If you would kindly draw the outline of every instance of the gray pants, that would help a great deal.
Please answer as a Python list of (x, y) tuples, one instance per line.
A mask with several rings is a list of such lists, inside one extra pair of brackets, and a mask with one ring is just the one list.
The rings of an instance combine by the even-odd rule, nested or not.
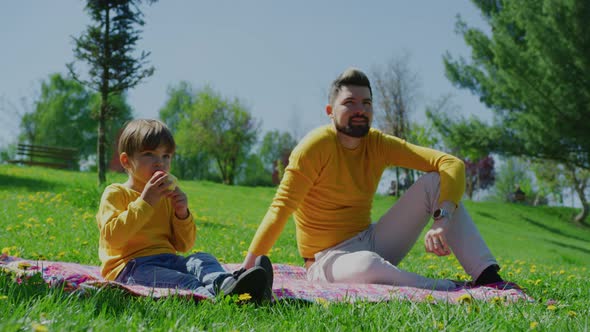
[[(440, 178), (438, 173), (429, 173), (419, 178), (396, 203), (377, 223), (372, 224), (369, 228), (353, 237), (331, 248), (326, 249), (315, 254), (315, 261), (309, 268), (307, 275), (309, 281), (372, 283), (442, 290), (456, 288), (455, 284), (448, 280), (431, 279), (414, 273), (401, 270), (396, 266), (408, 253), (428, 223), (438, 203), (440, 188)], [(447, 243), (467, 274), (476, 279), (487, 266), (497, 263), (463, 205), (459, 205), (451, 219), (447, 235)]]

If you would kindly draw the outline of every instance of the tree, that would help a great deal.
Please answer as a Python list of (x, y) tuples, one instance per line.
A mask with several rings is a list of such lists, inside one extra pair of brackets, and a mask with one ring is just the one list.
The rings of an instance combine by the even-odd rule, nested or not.
[[(398, 137), (402, 139), (407, 139), (409, 135), (409, 126), (410, 128), (409, 116), (415, 109), (415, 100), (419, 93), (420, 89), (420, 84), (418, 75), (411, 70), (409, 66), (409, 54), (403, 56), (392, 58), (387, 64), (373, 69), (372, 74), (372, 86), (374, 91), (376, 106), (375, 118), (377, 126), (384, 132)], [(413, 183), (413, 172), (406, 170), (406, 183)], [(396, 183), (400, 184), (400, 172), (398, 167), (395, 168), (396, 179)], [(399, 194), (398, 190), (395, 194)]]
[(111, 104), (111, 96), (118, 95), (135, 86), (145, 78), (152, 75), (154, 71), (153, 67), (144, 68), (147, 64), (149, 53), (143, 52), (138, 56), (134, 56), (135, 46), (139, 39), (140, 30), (135, 27), (144, 25), (143, 15), (138, 6), (141, 0), (87, 0), (86, 10), (95, 23), (87, 28), (86, 32), (78, 38), (74, 37), (75, 47), (74, 52), (75, 58), (86, 63), (89, 67), (89, 80), (84, 80), (77, 74), (73, 63), (68, 64), (69, 71), (74, 78), (83, 84), (100, 93), (101, 103), (97, 118), (98, 122), (97, 156), (98, 170), (98, 183), (103, 184), (106, 180), (107, 159), (106, 154), (107, 145), (106, 138), (106, 130), (111, 120), (117, 113), (118, 109)]
[[(179, 132), (181, 121), (187, 121), (192, 108), (197, 95), (191, 84), (183, 81), (175, 86), (169, 87), (167, 92), (168, 98), (164, 106), (160, 109), (159, 114), (161, 120), (169, 127), (172, 132)], [(177, 147), (177, 153), (175, 153), (171, 171), (177, 176), (182, 179), (210, 179), (212, 176), (210, 170), (211, 158), (209, 154), (202, 149), (188, 149), (181, 145)], [(193, 145), (195, 142), (185, 141), (184, 144)]]
[[(23, 115), (21, 119), (21, 140), (33, 144), (78, 148), (80, 160), (96, 154), (95, 146), (97, 137), (97, 123), (92, 120), (93, 114), (97, 113), (100, 102), (98, 94), (88, 90), (75, 80), (65, 78), (59, 74), (51, 74), (47, 80), (41, 82), (40, 96), (34, 102), (34, 110)], [(106, 137), (111, 138), (115, 137), (118, 129), (123, 123), (131, 118), (131, 109), (127, 104), (123, 96), (113, 96), (112, 107), (117, 109), (117, 116), (111, 121), (112, 125), (107, 132)]]
[(282, 177), (284, 170), (288, 163), (288, 158), (298, 142), (287, 132), (281, 132), (277, 130), (273, 130), (266, 133), (262, 140), (259, 152), (260, 158), (263, 163), (265, 168), (269, 174), (272, 174), (272, 182), (278, 184)]
[(475, 117), (471, 117), (467, 119), (463, 117), (451, 117), (444, 111), (427, 110), (426, 114), (428, 119), (432, 121), (433, 125), (447, 148), (455, 155), (464, 161), (466, 168), (466, 194), (471, 200), (476, 191), (486, 189), (493, 185), (495, 180), (494, 169), (494, 160), (490, 155), (498, 139), (499, 133), (495, 130)]
[(583, 0), (496, 1), (474, 0), (475, 4), (486, 18), (491, 27), (491, 36), (458, 20), (457, 26), (471, 50), (471, 64), (462, 58), (455, 59), (448, 53), (444, 58), (447, 77), (457, 86), (471, 91), (496, 113), (496, 125), (503, 132), (498, 149), (504, 154), (523, 156), (539, 160), (554, 160), (572, 168), (590, 169), (590, 122), (585, 120), (590, 109), (590, 27), (590, 2)]
[(229, 100), (214, 91), (209, 87), (205, 87), (196, 93), (192, 106), (185, 118), (180, 120), (177, 136), (179, 142), (182, 146), (182, 152), (195, 153), (203, 152), (209, 154), (213, 159), (219, 170), (223, 183), (233, 185), (235, 178), (247, 157), (251, 148), (256, 141), (260, 125), (254, 119), (249, 111), (237, 99)]
[(529, 171), (529, 166), (527, 162), (517, 157), (506, 158), (499, 168), (493, 188), (493, 194), (494, 198), (500, 201), (511, 202), (513, 201), (513, 196), (516, 188), (520, 188), (525, 194), (526, 199), (530, 201), (530, 198), (535, 196), (534, 194), (532, 180)]

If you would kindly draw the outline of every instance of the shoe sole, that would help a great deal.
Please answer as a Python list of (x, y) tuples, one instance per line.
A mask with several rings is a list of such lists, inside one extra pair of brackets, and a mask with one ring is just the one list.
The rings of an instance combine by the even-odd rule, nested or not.
[(260, 255), (262, 256), (258, 256), (255, 262), (255, 266), (263, 268), (266, 274), (267, 281), (264, 294), (264, 300), (271, 301), (273, 294), (272, 288), (273, 286), (274, 276), (272, 264), (269, 258), (264, 255)]
[(229, 290), (225, 295), (239, 295), (247, 293), (251, 296), (253, 301), (259, 302), (263, 299), (264, 293), (266, 286), (267, 281), (266, 276), (266, 272), (263, 268), (259, 267), (255, 267), (242, 273), (238, 278), (233, 288)]

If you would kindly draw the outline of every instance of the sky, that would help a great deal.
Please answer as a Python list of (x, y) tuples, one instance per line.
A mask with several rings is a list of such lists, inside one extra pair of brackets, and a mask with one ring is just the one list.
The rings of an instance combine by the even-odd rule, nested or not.
[[(225, 97), (239, 99), (261, 123), (262, 132), (278, 129), (300, 136), (315, 127), (329, 122), (325, 112), (328, 86), (344, 69), (353, 66), (368, 72), (408, 53), (410, 69), (419, 76), (421, 88), (420, 98), (412, 118), (419, 122), (424, 120), (423, 106), (443, 95), (452, 94), (454, 103), (463, 115), (476, 115), (485, 120), (491, 118), (491, 112), (470, 92), (455, 88), (444, 75), (443, 55), (448, 52), (454, 56), (469, 57), (469, 50), (461, 36), (455, 32), (456, 16), (460, 15), (469, 25), (486, 29), (486, 24), (474, 5), (468, 0), (382, 0), (368, 1), (326, 0), (276, 1), (270, 0), (234, 1), (226, 0), (204, 1), (170, 0), (141, 6), (146, 23), (136, 49), (151, 52), (149, 60), (156, 70), (153, 75), (128, 92), (128, 100), (137, 118), (156, 118), (167, 99), (167, 89), (185, 80), (197, 88), (209, 85)], [(0, 147), (15, 141), (19, 131), (19, 113), (33, 110), (32, 104), (39, 95), (41, 83), (53, 73), (67, 74), (66, 64), (74, 60), (72, 37), (81, 35), (91, 21), (84, 9), (85, 1), (67, 0), (20, 0), (1, 2), (0, 7), (0, 39), (2, 46), (0, 53)]]

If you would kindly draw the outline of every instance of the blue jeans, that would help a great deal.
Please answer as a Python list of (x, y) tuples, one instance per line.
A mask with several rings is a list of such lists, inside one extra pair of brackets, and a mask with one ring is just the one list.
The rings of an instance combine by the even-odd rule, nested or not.
[(209, 253), (199, 252), (186, 257), (174, 254), (161, 254), (135, 258), (128, 262), (125, 267), (117, 277), (115, 281), (130, 285), (134, 284), (152, 287), (187, 289), (192, 290), (199, 294), (209, 297), (214, 296), (221, 283), (232, 274), (224, 270), (216, 258)]

